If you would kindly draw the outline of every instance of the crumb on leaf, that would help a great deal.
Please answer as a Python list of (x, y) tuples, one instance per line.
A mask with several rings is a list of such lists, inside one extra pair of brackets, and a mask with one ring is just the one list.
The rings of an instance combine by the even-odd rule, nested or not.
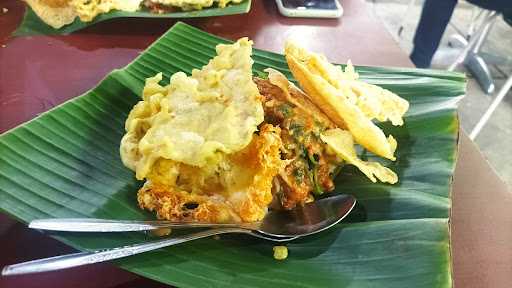
[(283, 260), (287, 258), (288, 256), (288, 250), (286, 246), (274, 246), (273, 249), (274, 254), (274, 258), (277, 260)]
[(160, 229), (152, 230), (151, 233), (152, 235), (160, 237), (166, 236), (170, 235), (172, 231), (171, 228), (158, 228)]

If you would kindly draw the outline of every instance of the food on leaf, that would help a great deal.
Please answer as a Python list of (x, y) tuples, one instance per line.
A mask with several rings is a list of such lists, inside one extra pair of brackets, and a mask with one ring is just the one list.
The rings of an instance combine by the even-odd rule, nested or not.
[(366, 83), (358, 79), (358, 75), (349, 61), (345, 70), (328, 62), (325, 56), (309, 52), (292, 42), (287, 42), (285, 49), (285, 57), (292, 73), (311, 100), (341, 128), (345, 128), (350, 131), (356, 142), (375, 154), (395, 161), (394, 154), (397, 144), (395, 139), (390, 134), (387, 138), (382, 130), (373, 123), (373, 119), (380, 121), (390, 120), (393, 125), (403, 125), (403, 116), (408, 109), (409, 103), (395, 94), (378, 86)]
[[(136, 178), (145, 182), (138, 192), (139, 207), (155, 212), (158, 218), (176, 221), (195, 221), (225, 223), (261, 221), (269, 209), (292, 209), (312, 201), (317, 197), (334, 190), (334, 179), (344, 165), (354, 165), (373, 182), (379, 181), (393, 184), (398, 181), (397, 174), (379, 163), (362, 161), (356, 153), (355, 141), (378, 155), (391, 159), (397, 143), (390, 135), (387, 140), (382, 131), (371, 120), (388, 121), (401, 126), (408, 103), (394, 94), (377, 86), (357, 80), (357, 74), (350, 64), (345, 72), (326, 62), (324, 58), (288, 44), (286, 57), (304, 92), (276, 70), (269, 68), (252, 78), (252, 42), (245, 37), (232, 44), (217, 45), (217, 55), (200, 70), (193, 70), (189, 77), (183, 71), (173, 74), (168, 85), (162, 87), (162, 72), (146, 80), (142, 100), (134, 106), (125, 123), (126, 133), (121, 141), (120, 152), (123, 163), (135, 172)], [(282, 258), (285, 254), (281, 249), (275, 254)], [(343, 102), (339, 106), (331, 101)]]
[(138, 199), (141, 207), (157, 212), (159, 218), (178, 220), (197, 220), (215, 222), (257, 221), (263, 217), (272, 198), (271, 190), (273, 178), (281, 169), (282, 162), (280, 158), (281, 141), (279, 137), (280, 129), (271, 125), (260, 125), (258, 134), (254, 134), (264, 117), (260, 93), (252, 79), (252, 42), (244, 37), (232, 45), (217, 45), (217, 56), (201, 69), (192, 71), (192, 77), (180, 71), (172, 76), (168, 86), (160, 86), (161, 74), (147, 80), (143, 93), (143, 100), (134, 106), (126, 122), (126, 133), (121, 142), (120, 152), (124, 164), (136, 172), (136, 178), (147, 182), (139, 191)]
[(215, 6), (221, 8), (225, 7), (231, 3), (238, 4), (244, 0), (24, 0), (34, 11), (42, 21), (56, 29), (58, 29), (73, 22), (77, 16), (82, 22), (90, 22), (99, 15), (115, 10), (120, 11), (131, 12), (142, 11), (146, 10), (153, 13), (164, 13), (178, 11), (184, 11), (199, 10)]
[(263, 108), (257, 86), (252, 80), (252, 43), (246, 37), (231, 45), (218, 45), (216, 57), (200, 70), (193, 69), (191, 77), (180, 71), (171, 76), (170, 84), (164, 87), (159, 84), (163, 74), (147, 79), (143, 94), (143, 100), (136, 104), (130, 113), (126, 122), (126, 135), (122, 138), (121, 153), (123, 164), (136, 171), (137, 179), (141, 180), (146, 177), (155, 161), (162, 158), (190, 165), (201, 167), (218, 162), (223, 154), (237, 152), (249, 144), (257, 127), (264, 120)]
[(355, 166), (369, 178), (373, 182), (377, 182), (376, 178), (383, 182), (394, 184), (398, 181), (397, 175), (391, 170), (376, 162), (366, 162), (362, 160), (357, 156), (352, 135), (347, 131), (338, 128), (334, 129), (328, 130), (321, 134), (320, 137), (330, 148), (334, 150), (336, 154), (348, 163)]

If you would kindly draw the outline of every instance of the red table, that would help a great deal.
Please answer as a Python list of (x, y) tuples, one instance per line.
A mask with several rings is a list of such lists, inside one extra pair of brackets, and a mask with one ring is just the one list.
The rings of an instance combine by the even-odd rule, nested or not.
[[(19, 125), (58, 104), (91, 88), (113, 69), (123, 67), (173, 24), (175, 20), (135, 19), (119, 19), (106, 23), (102, 23), (68, 36), (40, 36), (17, 38), (7, 38), (22, 19), (23, 7), (20, 1), (2, 0), (0, 6), (10, 9), (7, 13), (0, 16), (0, 45), (6, 45), (0, 49), (0, 133)], [(512, 251), (509, 247), (512, 239), (512, 213), (508, 212), (512, 206), (512, 196), (465, 134), (461, 133), (459, 158), (454, 179), (452, 216), (451, 225), (455, 284), (459, 287), (509, 287), (512, 282)], [(341, 20), (292, 19), (280, 16), (273, 0), (253, 0), (253, 6), (249, 14), (189, 20), (184, 21), (216, 35), (232, 39), (248, 36), (254, 40), (255, 47), (280, 52), (286, 38), (292, 37), (308, 48), (324, 53), (335, 62), (345, 62), (350, 58), (356, 65), (412, 66), (407, 56), (367, 8), (363, 0), (342, 0), (345, 13)], [(158, 287), (162, 285), (106, 264), (100, 264), (57, 272), (5, 278), (0, 278), (0, 287), (53, 287), (57, 282), (59, 287)], [(33, 231), (0, 214), (0, 266), (13, 263), (70, 252), (72, 249), (52, 239)]]

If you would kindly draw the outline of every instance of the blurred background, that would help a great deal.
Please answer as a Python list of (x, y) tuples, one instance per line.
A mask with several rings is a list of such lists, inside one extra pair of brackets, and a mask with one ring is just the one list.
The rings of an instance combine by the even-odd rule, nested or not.
[[(512, 73), (512, 25), (507, 22), (501, 14), (491, 19), (487, 36), (482, 38), (482, 44), (478, 54), (486, 64), (495, 86), (494, 91), (487, 93), (488, 86), (479, 84), (476, 73), (471, 70), (467, 63), (462, 63), (455, 68), (456, 71), (466, 72), (469, 79), (466, 96), (459, 105), (460, 126), (469, 134), (474, 128), (500, 91)], [(488, 121), (474, 140), (497, 173), (510, 187), (512, 184), (512, 90), (509, 90), (490, 117)], [(459, 1), (445, 30), (438, 48), (432, 59), (431, 68), (444, 70), (449, 68), (457, 59), (465, 47), (460, 39), (471, 39), (468, 34), (476, 35), (489, 12), (465, 1)], [(418, 25), (424, 1), (396, 0), (367, 0), (376, 16), (382, 20), (388, 30), (406, 53), (410, 54), (413, 49), (413, 42), (416, 29)]]

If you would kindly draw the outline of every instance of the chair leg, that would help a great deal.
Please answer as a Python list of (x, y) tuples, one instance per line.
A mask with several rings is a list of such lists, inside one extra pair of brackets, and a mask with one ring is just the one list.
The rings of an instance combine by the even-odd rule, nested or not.
[(473, 50), (478, 43), (479, 45), (479, 40), (483, 38), (485, 40), (484, 32), (488, 32), (491, 24), (497, 19), (498, 13), (494, 11), (485, 11), (484, 19), (482, 25), (478, 29), (476, 33), (471, 38), (468, 44), (465, 48), (453, 63), (449, 66), (448, 71), (454, 71), (456, 67), (460, 64), (464, 62), (469, 52)]
[(494, 81), (488, 66), (482, 57), (478, 54), (470, 51), (467, 56), (464, 62), (464, 66), (470, 71), (471, 75), (473, 75), (481, 88), (486, 94), (491, 94), (495, 91), (495, 86)]
[(474, 46), (472, 50), (472, 52), (476, 53), (480, 53), (479, 52), (483, 44), (487, 38), (492, 27), (495, 23), (496, 22), (495, 20), (498, 15), (498, 13), (494, 12), (494, 15), (490, 15), (491, 20), (486, 22), (484, 26), (483, 24), (483, 29)]
[(495, 99), (491, 104), (479, 121), (475, 127), (474, 127), (469, 136), (471, 140), (474, 140), (488, 121), (491, 116), (495, 110), (499, 105), (506, 95), (510, 90), (512, 86), (512, 75), (510, 75), (506, 82), (500, 90), (497, 95)]
[(480, 19), (483, 14), (485, 9), (482, 9), (477, 6), (475, 6), (472, 10), (471, 21), (470, 25), (465, 36), (466, 36), (466, 40), (468, 40), (471, 38), (475, 31), (476, 25)]

